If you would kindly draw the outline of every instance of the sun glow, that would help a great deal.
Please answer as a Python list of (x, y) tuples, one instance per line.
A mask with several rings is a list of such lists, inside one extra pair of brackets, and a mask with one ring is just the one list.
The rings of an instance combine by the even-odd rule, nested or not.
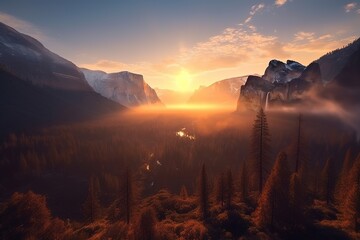
[(180, 73), (175, 77), (175, 82), (177, 90), (183, 92), (188, 92), (193, 90), (192, 81), (193, 80), (191, 75), (186, 69), (182, 69)]

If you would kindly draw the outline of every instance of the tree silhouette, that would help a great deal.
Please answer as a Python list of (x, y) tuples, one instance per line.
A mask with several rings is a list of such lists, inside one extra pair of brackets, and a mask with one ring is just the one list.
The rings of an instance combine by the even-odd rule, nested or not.
[(298, 121), (297, 138), (296, 144), (295, 157), (295, 173), (298, 173), (300, 169), (301, 163), (302, 151), (301, 147), (302, 143), (302, 128), (301, 130), (302, 124), (302, 116), (300, 113), (298, 116)]
[(301, 179), (298, 173), (293, 173), (291, 176), (290, 180), (289, 193), (289, 202), (290, 212), (292, 223), (293, 224), (298, 224), (301, 222), (303, 215), (303, 211), (305, 206), (306, 200), (305, 192), (302, 182), (301, 184)]
[(359, 231), (360, 203), (360, 154), (359, 154), (350, 172), (347, 183), (347, 188), (343, 189), (345, 197), (344, 202), (343, 200), (342, 206), (344, 217), (350, 227), (355, 231)]
[(346, 209), (345, 207), (344, 216), (346, 220), (347, 220), (348, 224), (354, 231), (358, 232), (359, 231), (359, 227), (360, 207), (360, 191), (359, 186), (360, 188), (359, 182), (354, 182), (356, 183), (353, 183), (352, 187), (348, 193), (345, 203)]
[(248, 184), (248, 179), (247, 166), (245, 162), (244, 162), (241, 169), (240, 174), (240, 185), (239, 183), (240, 191), (240, 201), (245, 202), (247, 201), (249, 193)]
[(89, 180), (88, 189), (88, 195), (86, 200), (84, 204), (83, 205), (83, 210), (85, 218), (87, 221), (92, 222), (96, 220), (99, 216), (100, 215), (101, 207), (99, 202), (97, 189), (96, 182), (98, 182), (95, 177), (92, 176)]
[(182, 199), (184, 200), (188, 198), (188, 193), (187, 189), (185, 185), (184, 184), (181, 188), (180, 193), (181, 194), (179, 194)]
[(200, 214), (203, 220), (207, 220), (209, 213), (209, 189), (207, 176), (206, 171), (205, 164), (203, 163), (201, 170), (199, 182), (199, 206)]
[(225, 184), (224, 173), (221, 173), (217, 180), (215, 192), (215, 197), (216, 201), (220, 203), (222, 208), (224, 206), (225, 198)]
[(262, 108), (260, 108), (257, 114), (253, 125), (252, 144), (252, 150), (254, 171), (257, 175), (258, 187), (259, 193), (261, 193), (263, 188), (263, 184), (265, 168), (269, 160), (270, 144), (270, 137), (266, 114)]
[(156, 228), (155, 228), (157, 221), (154, 211), (152, 208), (145, 208), (140, 214), (140, 216), (137, 222), (135, 229), (135, 240), (155, 240), (156, 238)]
[(225, 197), (226, 203), (226, 208), (229, 209), (231, 208), (233, 198), (234, 194), (234, 186), (232, 174), (231, 169), (228, 169), (226, 177), (226, 199)]
[(321, 194), (323, 199), (327, 201), (325, 202), (328, 204), (332, 201), (333, 181), (334, 175), (333, 177), (331, 162), (331, 158), (328, 158), (321, 173), (321, 186), (322, 186), (321, 190)]
[(135, 186), (131, 171), (129, 167), (127, 167), (123, 174), (122, 179), (120, 183), (120, 193), (119, 197), (120, 209), (123, 209), (127, 225), (128, 224), (129, 224), (131, 220), (133, 210), (135, 203)]
[(349, 186), (348, 182), (349, 174), (352, 164), (352, 153), (351, 148), (349, 148), (346, 153), (343, 162), (341, 171), (339, 175), (338, 180), (336, 187), (335, 194), (335, 198), (336, 202), (340, 204), (344, 201), (347, 194), (348, 189), (349, 191)]
[(258, 206), (255, 211), (254, 216), (254, 220), (257, 225), (261, 227), (269, 227), (273, 228), (276, 227), (283, 228), (288, 223), (288, 219), (289, 189), (289, 182), (290, 176), (287, 164), (287, 157), (285, 153), (281, 152), (278, 156), (273, 168), (267, 180), (265, 185), (264, 190), (261, 195), (258, 202)]

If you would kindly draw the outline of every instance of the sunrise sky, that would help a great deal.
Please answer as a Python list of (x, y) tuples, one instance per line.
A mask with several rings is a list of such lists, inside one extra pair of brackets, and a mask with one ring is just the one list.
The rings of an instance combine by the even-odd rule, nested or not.
[(360, 1), (324, 0), (273, 0), (263, 1), (233, 0), (132, 0), (127, 1), (109, 0), (105, 1), (73, 0), (54, 1), (42, 0), (1, 0), (0, 5), (0, 21), (40, 40), (46, 47), (82, 67), (113, 72), (126, 70), (142, 74), (151, 86), (186, 91), (192, 90), (202, 85), (208, 85), (220, 79), (257, 73), (262, 75), (270, 59), (278, 59), (284, 61), (288, 59), (296, 60), (306, 65), (327, 52), (347, 44), (360, 36)]

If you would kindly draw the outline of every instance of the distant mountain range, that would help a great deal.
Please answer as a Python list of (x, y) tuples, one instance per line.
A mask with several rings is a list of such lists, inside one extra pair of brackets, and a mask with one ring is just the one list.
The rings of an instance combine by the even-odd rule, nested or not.
[(194, 93), (192, 92), (184, 92), (167, 89), (155, 88), (155, 90), (158, 96), (162, 102), (166, 105), (172, 105), (185, 104), (191, 96)]
[(193, 95), (189, 98), (188, 103), (197, 104), (209, 104), (228, 105), (232, 105), (236, 106), (236, 104), (240, 91), (240, 87), (245, 83), (248, 76), (243, 76), (241, 77), (236, 77), (222, 80), (214, 83), (209, 86), (205, 87), (201, 87), (195, 91)]

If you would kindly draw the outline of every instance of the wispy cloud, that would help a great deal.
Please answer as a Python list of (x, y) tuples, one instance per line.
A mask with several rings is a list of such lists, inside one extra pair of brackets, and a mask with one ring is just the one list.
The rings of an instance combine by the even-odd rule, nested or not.
[(265, 7), (265, 4), (261, 3), (259, 4), (257, 4), (252, 6), (250, 11), (249, 14), (248, 18), (246, 19), (244, 23), (249, 23), (252, 19), (255, 14), (260, 11)]
[(284, 5), (285, 3), (286, 5), (287, 0), (276, 0), (275, 3), (275, 5), (279, 7)]
[(315, 33), (313, 32), (305, 32), (302, 31), (295, 33), (294, 38), (295, 36), (294, 40), (297, 41), (301, 41), (306, 40), (310, 41), (314, 39), (314, 37)]
[(37, 27), (31, 23), (13, 16), (3, 12), (0, 12), (0, 22), (2, 22), (5, 24), (10, 26), (20, 32), (31, 36), (41, 41), (45, 41), (47, 38), (43, 32)]
[(357, 5), (357, 3), (355, 2), (351, 2), (353, 3), (349, 3), (344, 6), (345, 11), (348, 13), (355, 9)]

